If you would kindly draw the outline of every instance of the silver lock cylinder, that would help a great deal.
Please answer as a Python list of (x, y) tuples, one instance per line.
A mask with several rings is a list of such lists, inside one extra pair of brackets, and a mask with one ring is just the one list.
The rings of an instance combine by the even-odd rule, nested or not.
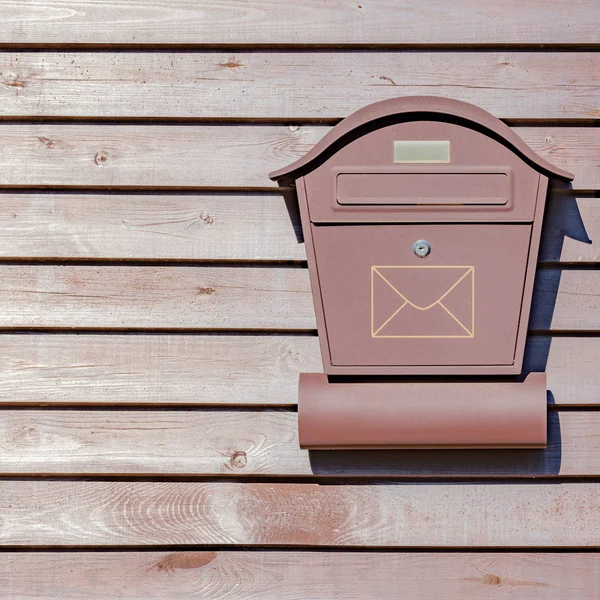
[(413, 251), (416, 256), (420, 258), (426, 258), (430, 254), (431, 250), (431, 246), (429, 242), (425, 240), (417, 240), (413, 245)]

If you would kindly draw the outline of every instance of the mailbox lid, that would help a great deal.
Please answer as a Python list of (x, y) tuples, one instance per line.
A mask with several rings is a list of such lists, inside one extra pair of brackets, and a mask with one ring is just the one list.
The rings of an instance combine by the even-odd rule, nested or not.
[[(404, 96), (374, 103), (360, 109), (341, 121), (301, 158), (286, 167), (275, 170), (268, 175), (271, 179), (283, 182), (297, 179), (310, 172), (339, 147), (368, 131), (396, 122), (414, 121), (426, 117), (432, 121), (457, 122), (469, 128), (478, 130), (495, 139), (501, 144), (510, 148), (539, 173), (571, 181), (573, 174), (551, 164), (532, 150), (515, 132), (490, 113), (474, 105), (453, 99), (436, 96)], [(399, 148), (394, 157), (400, 158), (438, 160), (445, 157), (441, 144), (427, 141), (418, 150)]]
[[(483, 132), (455, 123), (430, 120), (418, 120), (385, 126), (366, 133), (344, 146), (304, 177), (310, 219), (312, 223), (420, 222), (532, 222), (535, 214), (537, 191), (541, 175), (508, 147)], [(448, 161), (424, 161), (395, 162), (394, 148), (399, 142), (416, 144), (435, 141), (448, 143)]]
[[(357, 375), (363, 367), (389, 367), (392, 374), (395, 367), (440, 367), (473, 366), (508, 366), (514, 363), (532, 226), (527, 224), (400, 224), (396, 225), (315, 225), (311, 227), (331, 367), (356, 367)], [(416, 256), (413, 247), (417, 240), (426, 240), (432, 247), (426, 259)]]

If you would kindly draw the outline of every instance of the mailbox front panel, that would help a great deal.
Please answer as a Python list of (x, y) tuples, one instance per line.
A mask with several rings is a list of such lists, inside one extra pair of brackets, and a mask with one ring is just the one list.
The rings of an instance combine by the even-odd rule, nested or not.
[(399, 367), (438, 366), (441, 374), (443, 367), (513, 365), (532, 228), (531, 224), (487, 224), (312, 225), (311, 230), (315, 253), (321, 297), (314, 299), (322, 304), (331, 362), (333, 367), (370, 367)]

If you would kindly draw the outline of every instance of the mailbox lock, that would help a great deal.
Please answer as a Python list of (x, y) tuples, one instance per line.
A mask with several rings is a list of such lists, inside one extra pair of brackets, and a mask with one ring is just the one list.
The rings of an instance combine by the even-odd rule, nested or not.
[(413, 245), (413, 251), (416, 256), (420, 258), (424, 258), (428, 256), (431, 251), (431, 247), (430, 243), (425, 240), (417, 240)]

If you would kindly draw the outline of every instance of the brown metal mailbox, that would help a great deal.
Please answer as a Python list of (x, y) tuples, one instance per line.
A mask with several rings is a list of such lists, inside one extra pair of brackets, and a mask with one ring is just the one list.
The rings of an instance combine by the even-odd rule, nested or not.
[[(321, 435), (319, 442), (311, 442), (310, 428), (301, 426), (300, 444), (309, 447), (342, 447), (334, 440), (344, 438), (344, 447), (440, 447), (442, 437), (460, 445), (460, 431), (454, 436), (399, 434), (397, 440), (362, 434), (355, 445), (338, 431), (345, 421), (339, 385), (344, 385), (344, 397), (355, 396), (360, 401), (347, 403), (356, 418), (361, 411), (397, 414), (386, 410), (395, 396), (405, 411), (407, 391), (418, 401), (414, 386), (410, 390), (401, 376), (514, 376), (521, 373), (538, 249), (549, 177), (571, 180), (572, 175), (549, 164), (529, 148), (510, 128), (484, 110), (456, 100), (428, 97), (406, 97), (366, 106), (340, 123), (305, 156), (288, 167), (269, 174), (273, 180), (296, 185), (325, 372), (318, 380), (324, 391), (316, 393), (316, 378), (311, 378), (310, 393), (319, 396), (319, 416), (332, 429), (331, 444)], [(540, 438), (539, 419), (546, 419), (545, 379), (535, 377), (536, 396), (531, 378), (519, 384), (528, 388), (521, 404), (531, 422), (531, 439), (506, 436), (506, 419), (490, 441), (464, 442), (468, 446), (545, 446), (545, 425)], [(444, 411), (452, 404), (452, 390), (472, 396), (470, 412), (479, 411), (484, 420), (504, 394), (485, 393), (464, 379), (444, 388)], [(305, 407), (312, 407), (301, 379), (300, 420), (305, 423)], [(497, 381), (498, 388), (519, 395), (514, 381)], [(419, 389), (431, 399), (431, 383), (424, 380)], [(360, 377), (360, 385), (349, 385), (346, 376)], [(389, 376), (384, 389), (378, 376)], [(417, 418), (414, 428), (423, 427)], [(539, 408), (530, 411), (532, 401)]]

